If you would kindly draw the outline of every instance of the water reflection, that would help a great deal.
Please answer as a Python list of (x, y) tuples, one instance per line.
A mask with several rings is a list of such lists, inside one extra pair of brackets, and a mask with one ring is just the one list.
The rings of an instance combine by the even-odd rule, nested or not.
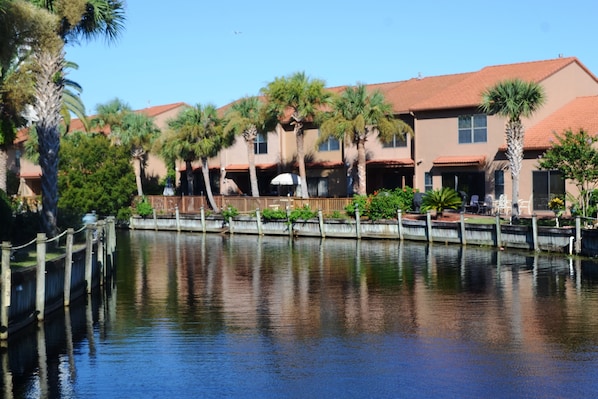
[(3, 397), (137, 397), (145, 395), (176, 397), (309, 397), (334, 396), (355, 397), (481, 397), (496, 396), (570, 397), (597, 396), (593, 382), (596, 376), (598, 274), (596, 263), (554, 255), (506, 252), (478, 248), (383, 241), (299, 239), (268, 237), (132, 232), (119, 236), (117, 283), (89, 298), (87, 306), (81, 302), (11, 342), (1, 354)]

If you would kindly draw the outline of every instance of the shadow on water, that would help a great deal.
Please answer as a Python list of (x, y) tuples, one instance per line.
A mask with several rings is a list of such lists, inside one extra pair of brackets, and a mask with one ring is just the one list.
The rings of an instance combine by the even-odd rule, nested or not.
[(363, 396), (455, 397), (516, 396), (557, 397), (567, 392), (571, 397), (593, 395), (593, 385), (586, 385), (598, 363), (598, 312), (593, 310), (598, 299), (598, 266), (592, 261), (547, 254), (378, 240), (349, 240), (184, 234), (156, 232), (125, 232), (118, 237), (116, 282), (13, 337), (1, 351), (2, 398), (48, 397), (63, 398), (107, 396), (102, 387), (113, 387), (112, 396), (133, 397), (145, 394), (173, 397), (296, 397)]

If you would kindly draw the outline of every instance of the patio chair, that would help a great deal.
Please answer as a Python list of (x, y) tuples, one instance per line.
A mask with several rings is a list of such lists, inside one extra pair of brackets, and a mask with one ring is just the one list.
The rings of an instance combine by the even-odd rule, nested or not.
[(499, 197), (497, 205), (497, 211), (499, 215), (503, 214), (506, 216), (510, 215), (511, 211), (511, 200), (508, 200), (505, 194), (501, 194)]
[(492, 195), (489, 194), (485, 196), (484, 201), (479, 201), (478, 212), (480, 214), (489, 214), (494, 213), (494, 199)]
[(479, 208), (479, 196), (475, 194), (471, 196), (469, 203), (465, 208), (466, 211), (469, 212), (473, 213), (474, 211), (477, 212), (478, 212)]
[(526, 214), (531, 214), (532, 210), (531, 206), (533, 198), (533, 194), (531, 194), (528, 200), (525, 200), (521, 199), (518, 201), (519, 207), (519, 211), (521, 215), (523, 213), (523, 209), (526, 209)]

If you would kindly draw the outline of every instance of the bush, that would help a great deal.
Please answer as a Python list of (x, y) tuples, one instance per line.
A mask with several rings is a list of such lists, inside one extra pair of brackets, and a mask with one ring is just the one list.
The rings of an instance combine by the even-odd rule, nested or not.
[(239, 214), (238, 210), (235, 207), (229, 206), (224, 209), (223, 209), (221, 213), (227, 223), (231, 219)]
[(410, 187), (398, 188), (393, 190), (385, 189), (380, 190), (369, 196), (359, 195), (354, 196), (352, 203), (346, 206), (345, 210), (349, 216), (355, 216), (355, 210), (359, 209), (360, 215), (368, 218), (372, 220), (387, 219), (391, 219), (395, 218), (398, 210), (405, 212), (411, 211), (413, 206), (413, 199), (415, 190)]
[(153, 209), (146, 197), (143, 197), (136, 205), (135, 210), (136, 208), (136, 214), (142, 217), (146, 217), (153, 214)]
[(287, 215), (286, 210), (280, 210), (282, 209), (275, 210), (267, 208), (262, 211), (262, 218), (265, 220), (283, 220), (287, 218)]
[(317, 211), (312, 211), (308, 205), (304, 205), (302, 208), (294, 209), (290, 214), (289, 219), (292, 223), (298, 220), (306, 220), (311, 219), (315, 217), (317, 217)]

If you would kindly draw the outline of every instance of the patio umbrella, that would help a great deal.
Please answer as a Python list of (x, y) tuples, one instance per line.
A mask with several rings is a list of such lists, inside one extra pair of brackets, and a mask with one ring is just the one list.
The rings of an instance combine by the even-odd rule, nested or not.
[(296, 185), (300, 185), (300, 176), (292, 173), (282, 173), (273, 178), (270, 184), (273, 185), (292, 186)]

